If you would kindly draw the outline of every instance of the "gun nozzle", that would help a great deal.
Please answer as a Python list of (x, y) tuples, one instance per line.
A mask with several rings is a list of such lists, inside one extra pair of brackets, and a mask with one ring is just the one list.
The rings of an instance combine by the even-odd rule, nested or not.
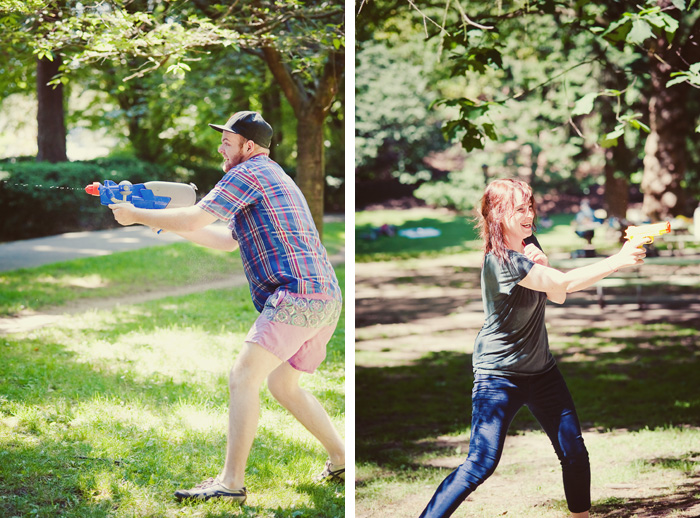
[(100, 196), (99, 188), (101, 184), (99, 183), (101, 182), (93, 182), (93, 183), (85, 187), (85, 192), (93, 196)]

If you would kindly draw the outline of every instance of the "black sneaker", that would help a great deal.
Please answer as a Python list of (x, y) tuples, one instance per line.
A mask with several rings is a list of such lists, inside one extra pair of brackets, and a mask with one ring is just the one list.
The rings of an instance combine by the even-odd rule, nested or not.
[(213, 498), (217, 498), (227, 500), (241, 504), (245, 503), (247, 496), (247, 492), (245, 487), (241, 489), (231, 490), (227, 488), (216, 478), (210, 478), (188, 490), (179, 489), (173, 494), (177, 500), (182, 500), (191, 498), (205, 501)]
[(329, 459), (325, 465), (324, 470), (318, 475), (314, 479), (315, 482), (320, 483), (333, 481), (334, 482), (344, 482), (345, 478), (345, 468), (344, 464), (340, 465), (333, 465)]

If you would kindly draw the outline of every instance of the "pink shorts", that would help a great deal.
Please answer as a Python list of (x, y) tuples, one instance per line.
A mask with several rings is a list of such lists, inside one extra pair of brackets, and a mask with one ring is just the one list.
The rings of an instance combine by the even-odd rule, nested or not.
[(269, 297), (262, 311), (246, 337), (246, 341), (256, 343), (282, 360), (288, 362), (294, 369), (312, 374), (326, 357), (326, 346), (334, 333), (341, 311), (343, 302), (323, 294), (298, 294), (285, 291), (278, 291)]

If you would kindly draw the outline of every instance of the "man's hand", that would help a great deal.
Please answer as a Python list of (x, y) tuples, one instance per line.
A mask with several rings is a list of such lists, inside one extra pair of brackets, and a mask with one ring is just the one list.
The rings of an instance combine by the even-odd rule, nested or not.
[(113, 211), (114, 218), (120, 225), (127, 226), (132, 225), (138, 223), (136, 217), (136, 213), (137, 209), (129, 203), (122, 203), (118, 204), (111, 204), (107, 206)]
[(525, 246), (524, 255), (531, 260), (536, 263), (545, 266), (549, 266), (548, 258), (547, 257), (542, 250), (539, 249), (536, 245), (531, 243)]

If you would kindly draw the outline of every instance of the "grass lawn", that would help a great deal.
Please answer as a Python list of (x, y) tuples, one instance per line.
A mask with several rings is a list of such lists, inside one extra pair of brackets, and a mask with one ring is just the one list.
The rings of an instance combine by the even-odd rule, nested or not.
[[(63, 317), (59, 323), (29, 332), (0, 336), (0, 517), (222, 517), (226, 516), (297, 517), (344, 517), (344, 486), (312, 484), (312, 477), (321, 470), (327, 457), (320, 444), (263, 389), (261, 396), (261, 421), (247, 469), (248, 502), (245, 506), (216, 502), (178, 504), (171, 495), (175, 489), (192, 486), (222, 469), (228, 410), (227, 374), (249, 326), (257, 316), (247, 286), (205, 291), (190, 295), (159, 298), (140, 304), (123, 304), (106, 310), (90, 309)], [(96, 299), (184, 282), (172, 272), (191, 273), (186, 282), (225, 277), (241, 260), (207, 252), (198, 247), (178, 244), (2, 274), (2, 312), (12, 315), (19, 305), (36, 309), (70, 300)], [(339, 430), (345, 430), (344, 316), (342, 317), (319, 372), (302, 377), (302, 384), (321, 401)], [(326, 237), (341, 244), (342, 224), (326, 225)], [(85, 279), (97, 275), (105, 281), (89, 289), (68, 279)], [(18, 298), (11, 293), (21, 284), (30, 290)], [(342, 287), (344, 283), (344, 265), (335, 267)]]
[[(483, 322), (479, 283), (480, 251), (464, 226), (464, 241), (451, 248), (449, 234), (464, 225), (447, 212), (424, 210), (358, 214), (358, 237), (370, 227), (388, 222), (406, 228), (427, 223), (444, 231), (431, 249), (426, 238), (419, 244), (404, 238), (383, 237), (363, 243), (363, 262), (356, 264), (356, 506), (356, 517), (415, 517), (420, 513), (441, 481), (465, 459), (469, 446), (472, 377), (471, 358), (474, 339)], [(564, 305), (547, 307), (549, 343), (574, 397), (592, 464), (592, 518), (700, 517), (700, 343), (700, 304), (673, 307), (655, 306), (643, 311), (635, 305), (611, 305), (603, 310), (579, 297)], [(508, 516), (539, 518), (568, 517), (561, 481), (561, 469), (549, 441), (526, 409), (522, 409), (512, 424), (503, 457), (495, 474), (462, 505), (454, 516), (465, 518)], [(560, 217), (552, 228), (537, 235), (545, 250), (566, 255), (584, 242), (572, 232), (568, 217)], [(700, 302), (697, 282), (683, 289), (683, 295)], [(616, 246), (602, 235), (593, 242), (599, 250)]]

